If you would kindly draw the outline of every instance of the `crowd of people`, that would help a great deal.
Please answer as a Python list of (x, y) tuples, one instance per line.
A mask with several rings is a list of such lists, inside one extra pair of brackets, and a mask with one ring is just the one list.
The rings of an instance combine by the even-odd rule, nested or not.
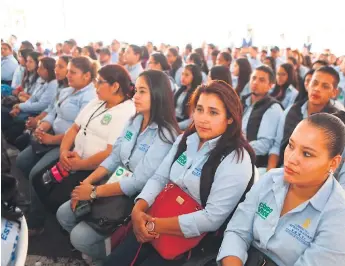
[[(202, 265), (246, 266), (265, 265), (342, 265), (345, 260), (345, 232), (341, 217), (345, 214), (345, 98), (345, 56), (337, 57), (328, 50), (317, 53), (274, 46), (268, 50), (249, 45), (221, 49), (213, 44), (206, 44), (195, 49), (188, 43), (184, 49), (162, 43), (158, 48), (150, 42), (143, 46), (122, 43), (114, 39), (108, 47), (97, 41), (81, 48), (73, 38), (57, 44), (55, 50), (43, 49), (40, 42), (35, 47), (27, 40), (19, 48), (14, 35), (9, 42), (1, 42), (1, 131), (6, 141), (18, 150), (16, 166), (30, 182), (30, 207), (25, 216), (28, 223), (30, 240), (44, 233), (46, 211), (54, 212), (61, 227), (70, 234), (71, 245), (82, 253), (85, 260), (94, 265), (144, 266), (165, 265), (201, 265), (193, 261), (211, 254), (210, 259)], [(109, 251), (107, 244), (108, 239), (116, 240)]]

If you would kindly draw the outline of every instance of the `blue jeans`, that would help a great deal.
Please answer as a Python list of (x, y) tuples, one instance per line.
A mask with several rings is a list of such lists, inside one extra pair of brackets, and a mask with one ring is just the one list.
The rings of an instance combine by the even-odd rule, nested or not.
[(99, 234), (94, 230), (84, 221), (78, 222), (70, 206), (71, 202), (69, 201), (60, 206), (56, 215), (58, 220), (60, 224), (64, 229), (70, 233), (70, 240), (73, 246), (78, 250), (83, 253), (88, 255), (96, 260), (102, 260), (106, 257), (105, 244), (105, 239), (109, 236)]
[(59, 147), (54, 148), (42, 156), (35, 155), (33, 151), (31, 145), (18, 154), (16, 161), (16, 165), (18, 169), (19, 168), (26, 178), (28, 178), (30, 183), (30, 199), (31, 203), (30, 207), (30, 211), (28, 219), (28, 228), (40, 228), (44, 226), (45, 218), (45, 208), (44, 206), (38, 197), (35, 190), (32, 185), (32, 179), (37, 175), (50, 167), (58, 161), (60, 153)]

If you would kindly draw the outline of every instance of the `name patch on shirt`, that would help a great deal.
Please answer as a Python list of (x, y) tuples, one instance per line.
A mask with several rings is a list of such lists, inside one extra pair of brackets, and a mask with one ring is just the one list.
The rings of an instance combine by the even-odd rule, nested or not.
[(298, 224), (290, 224), (285, 230), (285, 231), (296, 239), (303, 244), (309, 246), (310, 242), (312, 241), (313, 237), (310, 236), (308, 231), (302, 226)]
[(270, 214), (273, 210), (273, 209), (269, 207), (269, 206), (265, 204), (267, 203), (260, 202), (259, 207), (258, 205), (258, 209), (256, 213), (263, 219), (265, 220)]
[(133, 133), (129, 131), (127, 131), (125, 135), (125, 139), (129, 141), (130, 141), (133, 135)]
[(140, 144), (139, 146), (139, 150), (145, 152), (147, 152), (150, 147), (150, 145), (146, 144)]
[(195, 168), (192, 173), (194, 175), (198, 177), (202, 177), (201, 176), (202, 169), (200, 168)]
[(184, 166), (186, 164), (187, 160), (187, 158), (185, 154), (183, 153), (178, 157), (177, 162), (182, 166)]

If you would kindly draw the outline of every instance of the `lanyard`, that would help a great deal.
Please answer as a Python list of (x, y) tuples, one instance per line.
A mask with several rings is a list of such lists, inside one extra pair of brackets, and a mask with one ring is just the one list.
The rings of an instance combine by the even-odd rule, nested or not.
[(107, 102), (103, 102), (95, 111), (91, 116), (88, 121), (85, 127), (84, 128), (84, 134), (86, 137), (86, 130), (88, 126), (91, 121), (104, 113), (110, 109), (108, 108), (107, 108), (101, 112), (99, 114), (95, 115), (98, 110), (100, 110), (100, 108), (102, 108), (106, 103)]

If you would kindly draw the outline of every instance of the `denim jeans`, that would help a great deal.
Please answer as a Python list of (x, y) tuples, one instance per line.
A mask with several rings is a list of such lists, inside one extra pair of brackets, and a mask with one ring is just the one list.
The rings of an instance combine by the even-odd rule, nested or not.
[(50, 167), (58, 161), (60, 152), (58, 147), (51, 150), (42, 156), (34, 155), (31, 145), (18, 154), (16, 161), (16, 166), (19, 168), (26, 178), (28, 178), (30, 183), (30, 199), (31, 203), (30, 206), (30, 210), (28, 218), (28, 228), (39, 228), (44, 226), (45, 218), (45, 208), (44, 206), (38, 197), (35, 190), (32, 185), (32, 179), (37, 175)]
[(84, 221), (78, 222), (70, 206), (71, 202), (69, 201), (60, 206), (56, 215), (58, 220), (60, 224), (64, 229), (70, 233), (70, 239), (72, 244), (76, 249), (85, 254), (90, 256), (95, 260), (102, 260), (106, 257), (105, 244), (105, 239), (109, 236), (99, 234), (94, 230)]

